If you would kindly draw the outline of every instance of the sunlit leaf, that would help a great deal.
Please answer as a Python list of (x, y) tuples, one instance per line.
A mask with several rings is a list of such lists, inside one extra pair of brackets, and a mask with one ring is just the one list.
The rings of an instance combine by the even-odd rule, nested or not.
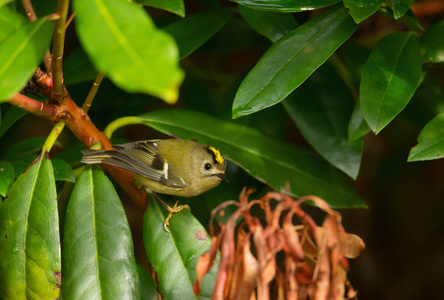
[(63, 277), (62, 291), (63, 299), (140, 299), (140, 291), (131, 233), (122, 204), (113, 186), (110, 181), (99, 168), (88, 166), (83, 171), (77, 181), (68, 204), (64, 228), (63, 247), (62, 253), (63, 257), (62, 271)]
[(178, 64), (178, 51), (174, 41), (168, 34), (156, 28), (154, 24), (142, 7), (124, 0), (76, 0), (72, 2), (76, 13), (76, 25), (80, 40), (95, 67), (106, 75), (121, 88), (129, 92), (144, 92), (158, 97), (169, 103), (176, 103), (178, 96), (178, 89), (184, 75)]
[(52, 27), (50, 22), (45, 19), (40, 19), (34, 22), (25, 24), (17, 30), (9, 34), (5, 40), (0, 45), (0, 102), (8, 100), (13, 95), (21, 90), (32, 75), (35, 69), (43, 59), (44, 54), (48, 47), (52, 36)]
[(26, 172), (20, 176), (11, 188), (0, 212), (0, 234), (1, 238), (0, 247), (0, 254), (2, 258), (0, 262), (0, 294), (2, 299), (28, 299), (32, 298), (47, 299), (59, 299), (61, 279), (61, 262), (56, 189), (51, 161), (44, 157), (40, 157)]
[[(210, 248), (211, 244), (211, 239), (205, 231), (204, 227), (199, 223), (189, 211), (185, 210), (173, 215), (168, 228), (170, 232), (165, 231), (164, 226), (164, 220), (168, 216), (168, 212), (157, 199), (151, 198), (147, 209), (144, 215), (144, 222), (143, 229), (144, 243), (148, 261), (156, 272), (159, 292), (167, 299), (196, 299), (193, 290), (193, 285), (196, 278), (196, 263), (201, 254)], [(201, 285), (202, 289), (198, 299), (211, 299), (213, 289), (216, 277), (217, 267), (214, 267), (209, 274), (205, 276)]]
[(405, 107), (411, 99), (417, 87), (421, 74), (421, 58), (418, 44), (415, 38), (411, 34), (404, 32), (398, 32), (389, 35), (380, 40), (373, 50), (366, 64), (362, 77), (360, 88), (360, 104), (362, 113), (371, 130), (377, 134), (399, 114)]
[(325, 12), (291, 32), (272, 45), (246, 77), (237, 91), (233, 104), (233, 117), (235, 118), (250, 114), (276, 104), (280, 102), (309, 77), (319, 66), (323, 64), (334, 51), (352, 35), (357, 26), (345, 8), (337, 7)]
[[(18, 14), (13, 11), (7, 6), (3, 6), (3, 7), (0, 7), (0, 29), (1, 27), (0, 34), (0, 42), (4, 40), (8, 35), (18, 29), (26, 20), (22, 15)], [(1, 0), (0, 1), (0, 6), (1, 6)]]

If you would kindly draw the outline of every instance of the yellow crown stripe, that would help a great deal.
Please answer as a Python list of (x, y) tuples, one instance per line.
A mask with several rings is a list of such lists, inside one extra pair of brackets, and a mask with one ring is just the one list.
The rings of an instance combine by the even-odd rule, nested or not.
[(224, 163), (224, 158), (220, 151), (215, 148), (211, 146), (208, 146), (208, 149), (212, 151), (214, 153), (216, 162), (221, 165), (225, 164)]

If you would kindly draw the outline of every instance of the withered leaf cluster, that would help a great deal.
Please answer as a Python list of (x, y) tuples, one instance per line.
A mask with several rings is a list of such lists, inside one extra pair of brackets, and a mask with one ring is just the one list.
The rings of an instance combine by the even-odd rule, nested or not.
[[(210, 234), (212, 238), (212, 247), (201, 256), (197, 264), (197, 279), (194, 285), (194, 291), (197, 296), (200, 290), (200, 281), (212, 266), (220, 248), (220, 263), (212, 299), (344, 299), (356, 298), (356, 292), (347, 279), (347, 273), (349, 266), (347, 258), (356, 258), (365, 247), (364, 242), (357, 236), (345, 232), (341, 222), (341, 215), (330, 208), (325, 201), (315, 196), (306, 196), (296, 200), (287, 195), (275, 192), (270, 192), (260, 199), (248, 201), (252, 191), (244, 190), (237, 201), (228, 201), (218, 206), (212, 213), (212, 220), (210, 224)], [(301, 208), (301, 204), (308, 200), (314, 202), (316, 206), (325, 212), (325, 216), (320, 226)], [(228, 219), (226, 224), (219, 222), (220, 231), (216, 235), (213, 224), (214, 216), (230, 205), (237, 205), (237, 209)], [(262, 220), (252, 214), (254, 205), (259, 205), (263, 214)]]

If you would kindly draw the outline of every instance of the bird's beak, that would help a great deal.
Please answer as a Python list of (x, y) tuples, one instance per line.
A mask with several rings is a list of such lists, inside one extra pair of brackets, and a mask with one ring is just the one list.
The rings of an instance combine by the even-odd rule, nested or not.
[(216, 176), (225, 181), (228, 183), (229, 182), (226, 177), (224, 173), (215, 173), (217, 174), (213, 174), (212, 176)]

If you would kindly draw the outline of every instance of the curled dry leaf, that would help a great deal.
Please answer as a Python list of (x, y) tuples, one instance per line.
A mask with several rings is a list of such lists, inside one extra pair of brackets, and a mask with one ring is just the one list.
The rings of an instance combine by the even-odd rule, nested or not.
[[(356, 293), (347, 278), (349, 267), (347, 258), (356, 258), (365, 247), (364, 242), (358, 236), (345, 232), (341, 222), (341, 215), (329, 207), (325, 201), (315, 196), (306, 196), (296, 200), (284, 194), (272, 192), (259, 199), (249, 201), (252, 190), (244, 190), (239, 197), (239, 202), (229, 201), (223, 203), (213, 210), (209, 231), (212, 236), (213, 244), (210, 250), (201, 256), (197, 265), (197, 279), (194, 285), (195, 294), (199, 295), (199, 284), (203, 276), (211, 268), (219, 248), (221, 257), (214, 291), (212, 299), (259, 299), (263, 300), (274, 299), (356, 299)], [(321, 226), (317, 225), (311, 217), (299, 205), (308, 200), (313, 202), (327, 214)], [(235, 205), (239, 208), (229, 217), (226, 224), (218, 223), (218, 234), (213, 224), (214, 216), (229, 205)], [(262, 208), (263, 216), (251, 215), (251, 207), (257, 204)], [(241, 219), (244, 220), (236, 226)], [(276, 205), (270, 203), (276, 201)]]

